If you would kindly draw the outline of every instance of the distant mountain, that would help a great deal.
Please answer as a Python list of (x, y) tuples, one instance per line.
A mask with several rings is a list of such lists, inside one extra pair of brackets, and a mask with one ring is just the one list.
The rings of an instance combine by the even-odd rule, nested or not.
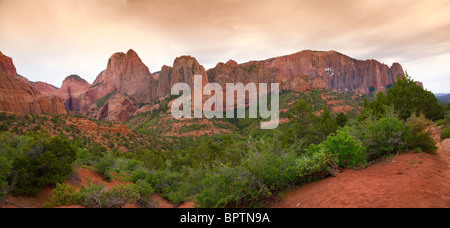
[[(279, 83), (281, 90), (288, 91), (303, 92), (315, 89), (323, 89), (339, 91), (354, 91), (362, 93), (376, 92), (386, 90), (396, 81), (397, 77), (404, 74), (403, 69), (399, 63), (394, 63), (391, 67), (375, 60), (357, 60), (335, 51), (314, 51), (308, 50), (285, 56), (278, 57), (260, 61), (252, 61), (240, 64), (232, 60), (225, 63), (218, 63), (216, 67), (207, 70), (192, 56), (182, 56), (175, 59), (172, 67), (163, 66), (161, 70), (153, 74), (132, 49), (126, 53), (116, 53), (112, 55), (108, 62), (106, 69), (100, 73), (92, 85), (75, 75), (67, 78), (60, 89), (56, 90), (52, 85), (38, 83), (35, 87), (41, 88), (43, 94), (50, 97), (58, 97), (62, 98), (68, 111), (78, 110), (94, 118), (123, 122), (133, 115), (140, 106), (153, 103), (163, 98), (170, 97), (170, 87), (179, 82), (187, 83), (192, 89), (194, 75), (202, 75), (203, 85), (210, 83), (218, 83), (224, 88), (229, 83)], [(1, 65), (6, 74), (17, 75), (15, 67), (5, 59)], [(24, 78), (24, 83), (30, 83)], [(125, 96), (114, 96), (120, 94)]]
[(436, 96), (438, 100), (448, 103), (450, 103), (450, 94), (446, 94), (438, 96), (436, 93), (435, 96)]
[(448, 95), (450, 95), (450, 93), (435, 93), (434, 95), (437, 97), (442, 97)]

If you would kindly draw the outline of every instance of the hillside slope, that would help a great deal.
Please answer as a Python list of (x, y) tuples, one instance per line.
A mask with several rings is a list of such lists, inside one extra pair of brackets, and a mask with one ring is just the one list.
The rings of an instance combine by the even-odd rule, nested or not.
[[(450, 138), (438, 143), (439, 150), (436, 155), (430, 155), (421, 153), (417, 154), (413, 153), (402, 154), (392, 160), (383, 161), (371, 166), (366, 169), (357, 171), (353, 170), (345, 170), (334, 178), (329, 178), (306, 184), (287, 193), (284, 198), (273, 207), (280, 208), (446, 208), (450, 207)], [(439, 131), (436, 127), (432, 129), (435, 140), (439, 140)]]

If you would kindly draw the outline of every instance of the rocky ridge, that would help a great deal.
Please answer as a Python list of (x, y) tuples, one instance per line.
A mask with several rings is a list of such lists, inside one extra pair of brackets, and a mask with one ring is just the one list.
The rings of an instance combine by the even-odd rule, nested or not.
[(57, 114), (62, 115), (66, 113), (62, 99), (58, 97), (49, 98), (43, 95), (31, 85), (28, 81), (17, 75), (16, 69), (11, 58), (0, 53), (0, 111), (29, 114), (39, 114), (43, 113), (48, 114)]
[[(217, 64), (214, 68), (207, 70), (192, 56), (182, 56), (175, 59), (172, 66), (163, 66), (161, 70), (153, 75), (134, 50), (130, 50), (126, 53), (116, 53), (112, 55), (108, 62), (106, 69), (100, 73), (92, 85), (79, 78), (72, 78), (70, 85), (80, 82), (76, 89), (70, 86), (61, 85), (61, 89), (55, 91), (43, 92), (47, 95), (61, 97), (65, 102), (65, 106), (68, 111), (79, 110), (83, 113), (87, 113), (90, 117), (124, 122), (135, 114), (152, 109), (142, 106), (170, 96), (172, 86), (179, 82), (187, 83), (193, 90), (193, 83), (194, 75), (203, 75), (203, 86), (208, 83), (218, 83), (224, 90), (224, 102), (226, 97), (225, 88), (227, 83), (241, 83), (246, 84), (251, 82), (256, 84), (265, 83), (279, 83), (281, 90), (300, 92), (317, 89), (325, 89), (339, 91), (358, 91), (362, 93), (385, 90), (396, 81), (398, 77), (404, 74), (401, 64), (395, 63), (390, 67), (375, 60), (357, 60), (334, 51), (313, 51), (307, 50), (290, 55), (273, 58), (261, 61), (252, 61), (240, 64), (233, 60)], [(9, 72), (13, 72), (13, 68), (7, 67)], [(208, 98), (203, 96), (203, 102)]]

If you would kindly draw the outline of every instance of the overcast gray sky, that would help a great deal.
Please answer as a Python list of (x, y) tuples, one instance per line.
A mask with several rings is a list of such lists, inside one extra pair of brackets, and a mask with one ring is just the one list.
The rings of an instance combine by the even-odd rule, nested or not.
[(233, 59), (240, 63), (295, 53), (305, 49), (325, 51), (334, 50), (358, 59), (376, 59), (390, 66), (394, 62), (399, 62), (415, 80), (422, 81), (427, 89), (434, 92), (450, 92), (450, 0), (277, 0), (132, 0), (0, 0), (0, 51), (13, 58), (18, 72), (32, 81), (44, 81), (59, 87), (65, 77), (76, 73), (91, 83), (100, 72), (105, 69), (110, 56), (116, 52), (125, 52), (130, 48), (135, 50), (152, 72), (159, 71), (163, 65), (172, 65), (174, 59), (181, 55), (192, 55), (206, 68), (212, 68), (218, 63)]

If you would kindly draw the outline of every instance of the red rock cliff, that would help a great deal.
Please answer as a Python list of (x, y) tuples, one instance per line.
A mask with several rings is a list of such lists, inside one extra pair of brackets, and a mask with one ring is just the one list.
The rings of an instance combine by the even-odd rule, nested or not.
[(64, 100), (64, 104), (67, 111), (80, 111), (80, 95), (88, 90), (91, 86), (92, 85), (77, 75), (72, 75), (67, 77), (66, 77), (62, 84), (60, 89), (56, 90), (54, 94), (59, 97), (60, 97)]
[(49, 98), (43, 95), (30, 84), (23, 81), (17, 75), (12, 59), (0, 53), (0, 57), (2, 64), (0, 64), (0, 111), (30, 114), (66, 114), (62, 100), (59, 98)]
[(173, 67), (163, 66), (158, 78), (157, 94), (158, 98), (170, 96), (172, 86), (177, 83), (187, 83), (190, 87), (193, 91), (194, 75), (202, 75), (202, 83), (204, 87), (208, 82), (208, 78), (207, 73), (204, 67), (198, 63), (198, 62), (194, 57), (188, 56), (183, 56), (176, 58), (173, 64)]
[(324, 83), (326, 88), (330, 90), (336, 89), (344, 91), (359, 90), (368, 91), (371, 86), (377, 90), (385, 90), (387, 86), (394, 83), (399, 75), (404, 75), (404, 72), (400, 64), (395, 63), (390, 67), (375, 60), (367, 60), (363, 61), (354, 59), (340, 53), (333, 51), (322, 52), (320, 51), (311, 51), (307, 50), (294, 54), (270, 59), (262, 61), (252, 61), (241, 65), (246, 68), (259, 69), (277, 75), (279, 81), (288, 83), (296, 75), (306, 75), (312, 78), (320, 78)]
[(126, 53), (116, 53), (109, 59), (106, 70), (100, 73), (94, 82), (91, 88), (80, 96), (80, 110), (83, 112), (87, 112), (92, 104), (96, 101), (108, 95), (119, 93), (126, 94), (135, 101), (142, 104), (149, 103), (157, 99), (156, 90), (157, 86), (157, 82), (152, 75), (147, 67), (133, 50), (130, 50)]
[(33, 87), (37, 90), (42, 94), (46, 96), (53, 97), (55, 92), (58, 89), (53, 86), (53, 85), (43, 82), (38, 81), (33, 84)]
[(6, 73), (5, 74), (9, 76), (13, 76), (16, 77), (17, 75), (16, 69), (13, 63), (13, 59), (7, 56), (3, 55), (3, 54), (0, 50), (0, 70), (1, 70)]
[[(193, 81), (194, 75), (203, 75), (203, 86), (209, 82), (215, 82), (220, 84), (224, 90), (224, 102), (226, 83), (270, 83), (280, 83), (280, 89), (284, 90), (300, 92), (316, 89), (323, 89), (347, 91), (356, 90), (366, 92), (372, 89), (378, 90), (384, 90), (396, 81), (397, 77), (404, 74), (401, 64), (395, 63), (390, 67), (375, 60), (357, 60), (334, 51), (304, 51), (290, 55), (268, 59), (263, 61), (255, 61), (239, 64), (232, 60), (225, 63), (220, 63), (215, 67), (207, 71), (192, 56), (182, 56), (175, 59), (172, 67), (164, 66), (157, 75), (152, 75), (147, 67), (132, 49), (125, 53), (116, 53), (109, 59), (106, 70), (99, 74), (92, 86), (89, 86), (87, 82), (80, 82), (79, 78), (66, 79), (60, 90), (50, 93), (66, 100), (66, 110), (79, 110), (96, 118), (123, 121), (141, 104), (151, 103), (161, 98), (169, 96), (173, 85), (179, 82), (187, 83), (193, 90)], [(9, 66), (8, 59), (4, 60), (2, 65)], [(7, 67), (10, 72), (15, 72), (15, 68)], [(121, 93), (125, 96), (113, 96)], [(103, 98), (104, 101), (95, 103)]]

